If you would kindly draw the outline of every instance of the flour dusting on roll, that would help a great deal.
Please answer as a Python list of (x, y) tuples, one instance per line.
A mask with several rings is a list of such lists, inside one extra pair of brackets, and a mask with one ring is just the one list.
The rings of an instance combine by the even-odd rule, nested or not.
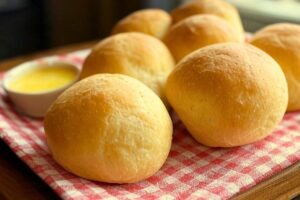
[(92, 76), (80, 81), (68, 89), (56, 100), (47, 113), (45, 119), (45, 131), (48, 145), (54, 159), (62, 166), (69, 171), (77, 175), (88, 179), (93, 180), (111, 183), (129, 183), (141, 181), (151, 176), (159, 170), (166, 160), (171, 147), (172, 135), (172, 122), (165, 106), (156, 94), (141, 82), (131, 77), (119, 74), (101, 74)]
[(229, 23), (240, 35), (240, 40), (243, 40), (244, 36), (244, 32), (240, 17), (238, 11), (234, 6), (223, 0), (194, 0), (190, 2), (182, 5), (177, 8), (174, 9), (171, 13), (172, 19), (174, 24), (184, 19), (193, 15), (202, 14), (210, 14), (215, 15), (223, 19)]
[(184, 58), (176, 67), (167, 80), (166, 89), (166, 94), (169, 102), (194, 138), (199, 142), (208, 146), (217, 147), (232, 147), (251, 143), (259, 140), (270, 134), (275, 128), (281, 120), (286, 110), (288, 99), (287, 83), (283, 73), (279, 65), (269, 55), (257, 48), (249, 44), (231, 43), (224, 43), (208, 46), (196, 51)]
[(181, 60), (185, 56), (197, 49), (213, 44), (225, 42), (240, 42), (238, 32), (230, 26), (227, 22), (220, 18), (213, 15), (206, 15), (197, 15), (189, 17), (181, 21), (172, 27), (166, 35), (163, 40), (168, 47), (172, 53), (174, 57), (177, 62)]
[(289, 101), (287, 111), (293, 111), (300, 110), (300, 25), (295, 24), (283, 23), (276, 24), (270, 25), (257, 32), (250, 41), (252, 44), (261, 49), (270, 55), (278, 62), (282, 69), (285, 74), (288, 83), (289, 95)]
[(174, 69), (175, 63), (172, 55), (166, 46), (158, 39), (148, 35), (140, 33), (128, 32), (130, 33), (122, 33), (111, 36), (99, 42), (92, 50), (84, 62), (81, 77), (84, 78), (97, 73), (116, 73), (128, 75), (141, 81), (149, 87), (166, 103), (165, 95), (163, 90), (167, 76)]
[(171, 24), (171, 18), (169, 14), (165, 11), (160, 9), (145, 9), (143, 10), (139, 10), (135, 12), (134, 12), (122, 19), (117, 23), (113, 29), (112, 34), (122, 33), (123, 32), (139, 32), (147, 34), (155, 37), (159, 39), (163, 37), (168, 30)]

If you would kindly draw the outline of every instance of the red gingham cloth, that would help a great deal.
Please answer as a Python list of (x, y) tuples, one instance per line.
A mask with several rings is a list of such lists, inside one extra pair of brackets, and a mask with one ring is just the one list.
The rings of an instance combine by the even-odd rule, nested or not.
[[(168, 159), (159, 172), (153, 176), (146, 180), (135, 184), (126, 184), (122, 185), (114, 184), (108, 184), (89, 181), (78, 177), (66, 171), (54, 162), (48, 150), (45, 141), (42, 120), (34, 120), (18, 114), (13, 107), (1, 88), (0, 93), (0, 136), (21, 159), (37, 174), (60, 196), (64, 199), (165, 199), (227, 199), (238, 193), (246, 190), (267, 178), (278, 173), (284, 169), (300, 160), (300, 112), (286, 114), (283, 120), (272, 134), (263, 140), (249, 145), (233, 148), (208, 148), (197, 143), (187, 132), (179, 120), (174, 119), (174, 132), (172, 148)], [(87, 50), (66, 55), (54, 57), (60, 59), (66, 59), (80, 64), (88, 52)]]

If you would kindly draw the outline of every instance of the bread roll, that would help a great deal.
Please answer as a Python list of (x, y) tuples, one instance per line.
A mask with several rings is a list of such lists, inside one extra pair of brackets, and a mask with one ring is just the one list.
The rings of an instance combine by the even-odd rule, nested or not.
[(161, 100), (146, 86), (137, 80), (127, 76), (118, 74), (103, 74), (92, 76), (80, 81), (68, 89), (55, 101), (46, 114), (44, 125), (48, 144), (54, 159), (67, 170), (81, 177), (93, 180), (111, 183), (131, 183), (146, 179), (151, 176), (161, 168), (167, 157), (170, 150), (172, 137), (172, 123), (169, 114)]
[(193, 137), (199, 142), (208, 146), (217, 147), (230, 147), (242, 145), (257, 141), (269, 135), (282, 118), (285, 112), (288, 99), (287, 84), (283, 73), (278, 64), (268, 55), (259, 49), (248, 44), (230, 43), (223, 43), (205, 47), (192, 53), (183, 59), (176, 67), (167, 80), (166, 89), (167, 98)]
[(169, 14), (163, 10), (159, 9), (143, 9), (145, 10), (141, 10), (134, 12), (121, 20), (117, 23), (113, 29), (112, 34), (120, 33), (125, 32), (139, 32), (147, 34), (155, 37), (160, 39), (164, 36), (168, 29), (171, 23), (171, 18)]
[(174, 57), (177, 62), (187, 55), (193, 51), (205, 46), (217, 43), (228, 42), (240, 42), (238, 33), (225, 21), (220, 18), (213, 15), (194, 15), (183, 20), (173, 26), (164, 38), (164, 41), (170, 50)]
[(233, 28), (237, 30), (240, 35), (240, 40), (243, 40), (244, 36), (244, 32), (240, 17), (238, 12), (236, 8), (230, 4), (223, 0), (194, 0), (179, 7), (173, 10), (171, 13), (173, 23), (176, 23), (184, 19), (193, 15), (202, 14), (210, 14), (215, 15), (223, 19), (229, 23)]
[(173, 69), (175, 64), (172, 55), (165, 45), (159, 40), (151, 36), (144, 34), (143, 33), (131, 33), (122, 33), (107, 38), (98, 43), (92, 50), (86, 59), (83, 65), (83, 69), (81, 75), (81, 79), (91, 75), (99, 73), (121, 73), (135, 78), (141, 81), (148, 86), (165, 101), (165, 96), (163, 90), (166, 78)]
[(282, 23), (268, 26), (257, 32), (251, 40), (251, 44), (252, 44), (266, 52), (274, 58), (278, 62), (282, 69), (284, 73), (288, 83), (289, 95), (289, 99), (287, 111), (294, 111), (300, 109), (300, 26), (294, 24)]

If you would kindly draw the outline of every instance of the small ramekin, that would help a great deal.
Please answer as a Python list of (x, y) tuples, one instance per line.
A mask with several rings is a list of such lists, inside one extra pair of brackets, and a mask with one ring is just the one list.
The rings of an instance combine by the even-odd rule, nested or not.
[[(33, 117), (43, 117), (51, 105), (58, 96), (66, 89), (76, 82), (79, 78), (80, 71), (78, 66), (76, 64), (66, 61), (57, 60), (53, 59), (45, 59), (41, 60), (38, 60), (27, 62), (17, 66), (5, 73), (2, 85), (9, 98), (10, 98), (15, 105), (16, 110), (21, 113)], [(62, 87), (53, 90), (49, 90), (41, 92), (35, 93), (31, 93), (21, 92), (15, 91), (9, 88), (9, 85), (11, 81), (17, 78), (29, 70), (37, 68), (46, 67), (53, 67), (59, 65), (72, 68), (76, 72), (76, 77), (73, 81), (66, 85)]]

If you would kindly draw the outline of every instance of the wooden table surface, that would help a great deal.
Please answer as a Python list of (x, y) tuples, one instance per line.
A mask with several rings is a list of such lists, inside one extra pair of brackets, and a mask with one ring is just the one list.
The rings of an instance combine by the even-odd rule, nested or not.
[[(60, 199), (51, 189), (47, 184), (46, 184), (25, 165), (9, 148), (1, 139), (0, 141), (0, 200), (50, 200)], [(300, 196), (295, 197), (300, 194), (300, 161), (280, 173), (266, 180), (243, 193), (237, 195), (232, 199), (237, 200), (251, 199), (273, 200), (296, 199), (300, 200)], [(20, 63), (37, 58), (61, 53), (65, 53), (77, 50), (88, 48), (95, 44), (95, 42), (89, 42), (87, 43), (73, 45), (25, 56), (20, 57), (0, 62), (0, 71), (6, 70)]]

